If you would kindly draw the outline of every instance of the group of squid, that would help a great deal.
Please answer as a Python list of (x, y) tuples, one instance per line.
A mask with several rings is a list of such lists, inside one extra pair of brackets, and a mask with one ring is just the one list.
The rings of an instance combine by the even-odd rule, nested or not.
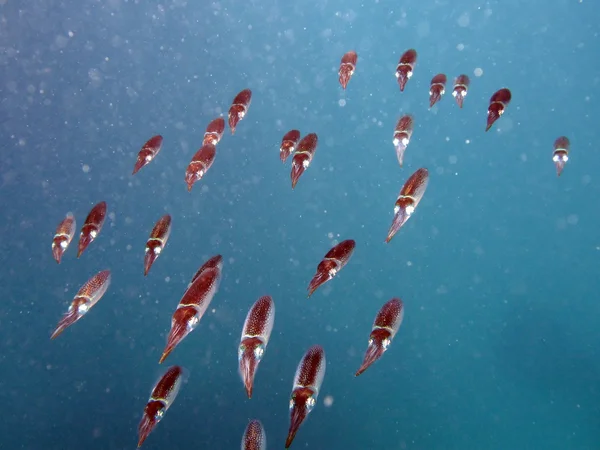
[[(414, 128), (414, 119), (412, 115), (406, 114), (399, 119), (394, 132), (393, 141), (398, 161), (401, 167), (403, 166), (404, 153), (410, 141)], [(495, 122), (503, 115), (512, 97), (511, 91), (506, 88), (502, 88), (493, 93), (489, 101), (487, 116), (486, 133)], [(417, 59), (417, 52), (412, 48), (403, 53), (397, 65), (395, 74), (401, 92), (403, 92), (409, 79), (412, 78)], [(552, 158), (556, 168), (557, 176), (560, 176), (569, 158), (570, 142), (566, 136), (560, 136), (554, 142)], [(349, 51), (343, 55), (340, 65), (339, 74), (339, 82), (345, 90), (355, 71), (358, 57), (356, 51)], [(429, 94), (429, 106), (432, 107), (444, 96), (447, 79), (446, 74), (440, 73), (431, 78)], [(468, 75), (462, 74), (455, 78), (452, 95), (461, 109), (469, 89), (470, 81)]]
[[(173, 350), (197, 325), (217, 291), (222, 269), (222, 257), (218, 255), (205, 262), (192, 279), (173, 316), (167, 344), (158, 363), (162, 363)], [(238, 352), (238, 367), (248, 398), (252, 398), (254, 380), (258, 366), (264, 355), (273, 329), (275, 314), (275, 305), (271, 296), (262, 296), (252, 305), (247, 314), (243, 325)], [(325, 351), (319, 344), (308, 349), (300, 361), (295, 372), (289, 406), (290, 412), (290, 422), (285, 448), (290, 447), (301, 425), (315, 406), (324, 377), (326, 365)], [(403, 302), (398, 298), (393, 298), (381, 307), (375, 318), (363, 361), (354, 376), (359, 376), (381, 357), (389, 347), (401, 324), (404, 316)], [(185, 370), (179, 366), (172, 366), (154, 387), (140, 423), (138, 448), (143, 443), (175, 399), (185, 375)], [(345, 240), (331, 248), (321, 261), (307, 289), (309, 297), (322, 285), (333, 278), (348, 262), (355, 249), (355, 240)], [(255, 450), (267, 448), (264, 428), (259, 420), (251, 420), (242, 437), (242, 449)]]
[[(192, 278), (172, 317), (167, 343), (159, 362), (163, 362), (179, 343), (197, 326), (218, 290), (223, 262), (221, 255), (216, 255), (204, 263)], [(252, 397), (254, 380), (257, 368), (265, 352), (274, 323), (275, 307), (271, 296), (263, 296), (254, 303), (246, 316), (238, 351), (239, 370), (248, 398)], [(325, 372), (326, 361), (324, 349), (317, 344), (308, 349), (298, 365), (294, 378), (290, 402), (290, 424), (285, 448), (289, 448), (299, 428), (315, 405)], [(393, 298), (381, 307), (375, 318), (363, 362), (355, 375), (358, 376), (379, 359), (388, 348), (402, 323), (404, 314), (402, 300)], [(186, 372), (181, 366), (171, 366), (154, 387), (138, 428), (140, 447), (161, 419), (176, 397)], [(104, 270), (91, 277), (79, 290), (51, 336), (55, 338), (89, 311), (107, 291), (111, 280), (110, 271)], [(415, 211), (428, 185), (429, 174), (426, 168), (420, 168), (411, 175), (404, 184), (396, 200), (393, 219), (385, 241), (389, 242)], [(201, 180), (213, 164), (217, 146), (224, 133), (225, 121), (220, 117), (210, 122), (205, 131), (202, 146), (194, 155), (186, 170), (185, 181), (190, 192), (195, 183)], [(291, 179), (293, 189), (312, 160), (319, 140), (314, 132), (301, 139), (300, 131), (294, 129), (284, 135), (280, 148), (280, 158), (283, 163), (293, 153)], [(345, 240), (331, 248), (321, 261), (307, 289), (309, 297), (322, 285), (333, 278), (348, 262), (355, 249), (355, 240)], [(144, 263), (144, 275), (148, 274), (150, 268), (164, 249), (171, 232), (171, 216), (166, 214), (157, 221), (146, 244)], [(94, 206), (86, 218), (79, 237), (78, 258), (101, 231), (107, 211), (106, 201)], [(404, 154), (414, 131), (414, 118), (408, 113), (398, 120), (393, 137), (393, 142), (399, 164), (403, 166)], [(53, 257), (59, 264), (75, 233), (75, 219), (71, 213), (58, 226), (52, 244)], [(260, 420), (251, 420), (243, 434), (242, 450), (266, 450), (266, 435)], [(252, 92), (247, 88), (235, 96), (228, 113), (228, 122), (233, 135), (239, 121), (245, 117), (251, 102)], [(493, 94), (488, 109), (486, 132), (504, 112), (511, 99), (511, 91), (504, 87)], [(139, 152), (133, 170), (133, 174), (152, 161), (162, 148), (163, 137), (157, 134), (147, 141)], [(412, 77), (417, 58), (416, 50), (410, 49), (401, 56), (396, 71), (400, 91), (404, 91), (407, 81)], [(345, 90), (356, 68), (357, 53), (351, 50), (342, 57), (339, 72), (339, 82)], [(568, 159), (570, 144), (568, 138), (562, 136), (555, 140), (553, 158), (559, 177)], [(446, 75), (438, 74), (431, 79), (430, 96), (430, 108), (445, 94)], [(468, 76), (461, 75), (455, 79), (453, 95), (461, 109), (471, 81)]]
[[(186, 170), (185, 179), (188, 191), (192, 190), (193, 185), (202, 179), (214, 163), (216, 155), (216, 147), (222, 138), (225, 130), (225, 121), (221, 116), (209, 122), (204, 133), (203, 143), (199, 150), (194, 154)], [(284, 135), (280, 150), (281, 159), (283, 163), (293, 152), (291, 178), (293, 190), (301, 176), (309, 166), (315, 153), (318, 141), (317, 133), (309, 133), (301, 139), (300, 131), (294, 129)], [(236, 95), (228, 112), (228, 122), (233, 136), (237, 125), (246, 115), (251, 103), (252, 93), (250, 89), (245, 89)], [(161, 135), (156, 135), (147, 141), (139, 152), (133, 173), (137, 173), (140, 169), (152, 161), (161, 150), (163, 139)]]
[[(171, 327), (165, 348), (159, 360), (161, 364), (187, 335), (197, 327), (218, 290), (221, 278), (223, 259), (221, 255), (216, 255), (205, 262), (192, 277), (171, 319)], [(239, 370), (248, 398), (252, 397), (254, 381), (257, 368), (264, 355), (274, 324), (275, 306), (271, 296), (263, 296), (254, 303), (248, 312), (243, 326), (238, 353)], [(325, 372), (326, 360), (323, 348), (317, 345), (309, 348), (298, 365), (294, 379), (290, 403), (291, 416), (286, 448), (290, 446), (300, 426), (315, 405)], [(171, 366), (153, 388), (138, 428), (139, 434), (138, 447), (142, 445), (173, 402), (184, 378), (185, 372), (180, 366)], [(379, 359), (388, 348), (403, 320), (403, 302), (398, 298), (394, 298), (384, 304), (376, 315), (363, 361), (355, 375), (358, 376)], [(110, 270), (104, 270), (93, 276), (79, 289), (68, 310), (63, 316), (51, 337), (56, 338), (68, 327), (80, 319), (104, 296), (111, 282)], [(307, 288), (309, 297), (321, 286), (333, 278), (347, 264), (355, 249), (355, 240), (348, 239), (337, 244), (327, 252), (318, 265), (316, 271)], [(248, 426), (242, 440), (247, 449), (260, 449), (266, 439), (261, 421), (253, 421)], [(155, 259), (166, 243), (170, 231), (163, 234), (164, 241), (150, 237), (146, 247), (146, 261)], [(149, 267), (146, 263), (145, 275)]]

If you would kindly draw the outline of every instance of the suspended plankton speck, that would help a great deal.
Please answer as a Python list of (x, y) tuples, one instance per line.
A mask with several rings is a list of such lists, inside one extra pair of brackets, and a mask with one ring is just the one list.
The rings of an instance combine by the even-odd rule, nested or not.
[(457, 22), (460, 27), (468, 27), (470, 23), (470, 17), (469, 13), (466, 12), (460, 15), (457, 21)]
[(338, 102), (338, 103), (340, 107), (344, 107), (346, 104), (346, 100), (344, 99), (340, 99)]
[(471, 143), (470, 139), (466, 139), (465, 142), (466, 144), (470, 144)]
[(477, 77), (481, 77), (483, 73), (483, 69), (479, 67), (474, 69), (474, 75)]
[(333, 396), (329, 395), (328, 395), (324, 397), (324, 401), (323, 402), (325, 407), (331, 407), (334, 401), (334, 400)]
[(82, 171), (85, 173), (89, 173), (90, 171), (90, 166), (86, 164), (83, 164), (82, 167)]

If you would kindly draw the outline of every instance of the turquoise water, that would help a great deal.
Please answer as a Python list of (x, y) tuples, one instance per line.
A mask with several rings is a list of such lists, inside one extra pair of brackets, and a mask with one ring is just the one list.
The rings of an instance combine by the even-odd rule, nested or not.
[[(2, 151), (0, 190), (1, 231), (0, 396), (4, 405), (0, 449), (134, 449), (137, 442), (137, 427), (152, 387), (168, 365), (181, 364), (190, 374), (178, 397), (142, 448), (236, 449), (249, 419), (262, 421), (270, 448), (283, 448), (288, 426), (288, 405), (296, 364), (313, 343), (324, 346), (328, 365), (317, 405), (299, 431), (291, 449), (599, 449), (598, 270), (600, 242), (597, 237), (599, 80), (598, 5), (591, 1), (390, 2), (240, 1), (201, 2), (0, 0), (0, 127)], [(217, 253), (225, 258), (220, 289), (197, 329), (159, 366), (172, 314), (192, 275), (205, 260)], [(262, 295), (272, 295), (276, 306), (275, 325), (249, 401), (237, 372), (237, 348), (246, 311)], [(188, 194), (183, 175), (209, 121), (227, 112), (234, 96), (245, 87), (253, 90), (252, 104), (233, 137), (227, 128), (209, 173)], [(98, 239), (76, 260), (77, 235), (59, 266), (54, 262), (50, 246), (56, 226), (69, 211), (77, 217), (77, 233), (92, 206), (103, 199), (108, 203), (108, 216)], [(359, 378), (355, 378), (377, 310), (391, 297), (402, 297), (406, 317), (388, 352)], [(104, 268), (112, 271), (112, 284), (103, 299), (87, 315), (53, 342), (48, 338), (82, 283)], [(388, 245), (384, 243), (398, 192), (408, 177), (421, 166), (430, 170), (429, 187), (413, 216)], [(314, 160), (292, 192), (289, 163), (282, 165), (278, 154), (282, 135), (293, 128), (320, 136)], [(356, 239), (355, 254), (339, 275), (307, 299), (305, 290), (320, 260), (335, 242)], [(155, 221), (168, 212), (173, 218), (171, 238), (146, 279), (143, 275), (144, 245)], [(391, 142), (396, 120), (406, 112), (415, 116), (415, 131), (400, 169)], [(485, 134), (486, 110), (490, 96), (503, 86), (512, 89), (512, 100), (502, 118)], [(164, 146), (155, 160), (133, 177), (131, 171), (141, 145), (154, 134), (164, 135)], [(393, 74), (400, 55), (411, 47), (419, 53), (413, 76), (401, 94)], [(551, 145), (560, 134), (571, 138), (571, 158), (560, 178), (556, 178)], [(358, 52), (358, 66), (345, 94), (336, 80), (340, 59), (350, 48)], [(430, 111), (428, 107), (429, 81), (440, 71), (449, 76), (445, 97)], [(472, 80), (462, 111), (450, 96), (452, 80), (463, 72)]]

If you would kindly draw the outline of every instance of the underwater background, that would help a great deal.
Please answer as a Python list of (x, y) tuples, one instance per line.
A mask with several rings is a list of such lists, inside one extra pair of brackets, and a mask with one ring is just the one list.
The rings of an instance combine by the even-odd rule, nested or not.
[[(265, 427), (269, 448), (283, 448), (289, 421), (288, 405), (296, 365), (310, 345), (322, 344), (328, 358), (318, 404), (299, 430), (291, 449), (600, 449), (599, 198), (600, 3), (586, 0), (419, 1), (299, 1), (0, 0), (0, 388), (2, 449), (135, 449), (140, 418), (153, 385), (169, 365), (180, 364), (190, 373), (175, 402), (144, 444), (144, 449), (237, 449), (249, 419), (259, 419)], [(192, 275), (205, 260), (217, 253), (225, 258), (220, 288), (198, 328), (159, 366), (171, 317)], [(247, 309), (262, 295), (272, 295), (276, 308), (274, 330), (255, 379), (253, 399), (247, 400), (237, 369), (237, 349)], [(252, 88), (252, 104), (233, 137), (227, 128), (211, 169), (189, 194), (184, 183), (184, 172), (211, 119), (225, 115), (236, 93)], [(393, 296), (404, 300), (405, 319), (389, 350), (366, 373), (355, 379), (377, 310)], [(83, 282), (104, 268), (112, 271), (112, 284), (97, 306), (53, 342), (49, 336)], [(430, 170), (429, 187), (412, 218), (388, 245), (384, 243), (398, 192), (408, 177), (421, 166)], [(278, 155), (282, 136), (291, 128), (320, 136), (313, 162), (292, 191), (289, 162), (283, 166)], [(356, 249), (346, 268), (307, 300), (306, 288), (320, 260), (333, 245), (345, 239), (356, 239)], [(165, 213), (173, 215), (172, 236), (147, 277), (143, 276), (144, 245), (155, 222)], [(103, 199), (109, 205), (104, 229), (79, 260), (75, 249), (80, 227), (92, 206)], [(58, 266), (49, 247), (57, 225), (69, 211), (77, 218), (76, 238)], [(391, 141), (396, 120), (406, 112), (415, 116), (415, 130), (401, 169)], [(512, 101), (493, 128), (484, 133), (489, 96), (504, 86), (512, 90)], [(419, 51), (413, 77), (402, 94), (393, 75), (399, 56), (410, 47)], [(161, 153), (135, 176), (130, 175), (139, 149), (155, 133), (165, 136)], [(570, 160), (559, 179), (552, 161), (552, 143), (561, 134), (571, 138)], [(359, 54), (356, 71), (344, 93), (336, 75), (342, 55), (353, 48)], [(429, 111), (429, 81), (440, 71), (448, 75), (445, 97)], [(463, 72), (472, 78), (469, 93), (461, 110), (450, 95), (454, 78)]]

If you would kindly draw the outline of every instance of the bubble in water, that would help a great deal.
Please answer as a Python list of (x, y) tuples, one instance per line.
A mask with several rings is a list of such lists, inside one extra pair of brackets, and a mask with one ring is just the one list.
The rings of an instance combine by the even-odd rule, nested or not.
[(457, 22), (460, 27), (466, 27), (468, 26), (470, 22), (470, 18), (469, 14), (465, 12), (458, 18)]
[(94, 68), (90, 68), (88, 72), (88, 75), (91, 81), (96, 82), (97, 82), (101, 81), (102, 77), (101, 73), (98, 69)]

